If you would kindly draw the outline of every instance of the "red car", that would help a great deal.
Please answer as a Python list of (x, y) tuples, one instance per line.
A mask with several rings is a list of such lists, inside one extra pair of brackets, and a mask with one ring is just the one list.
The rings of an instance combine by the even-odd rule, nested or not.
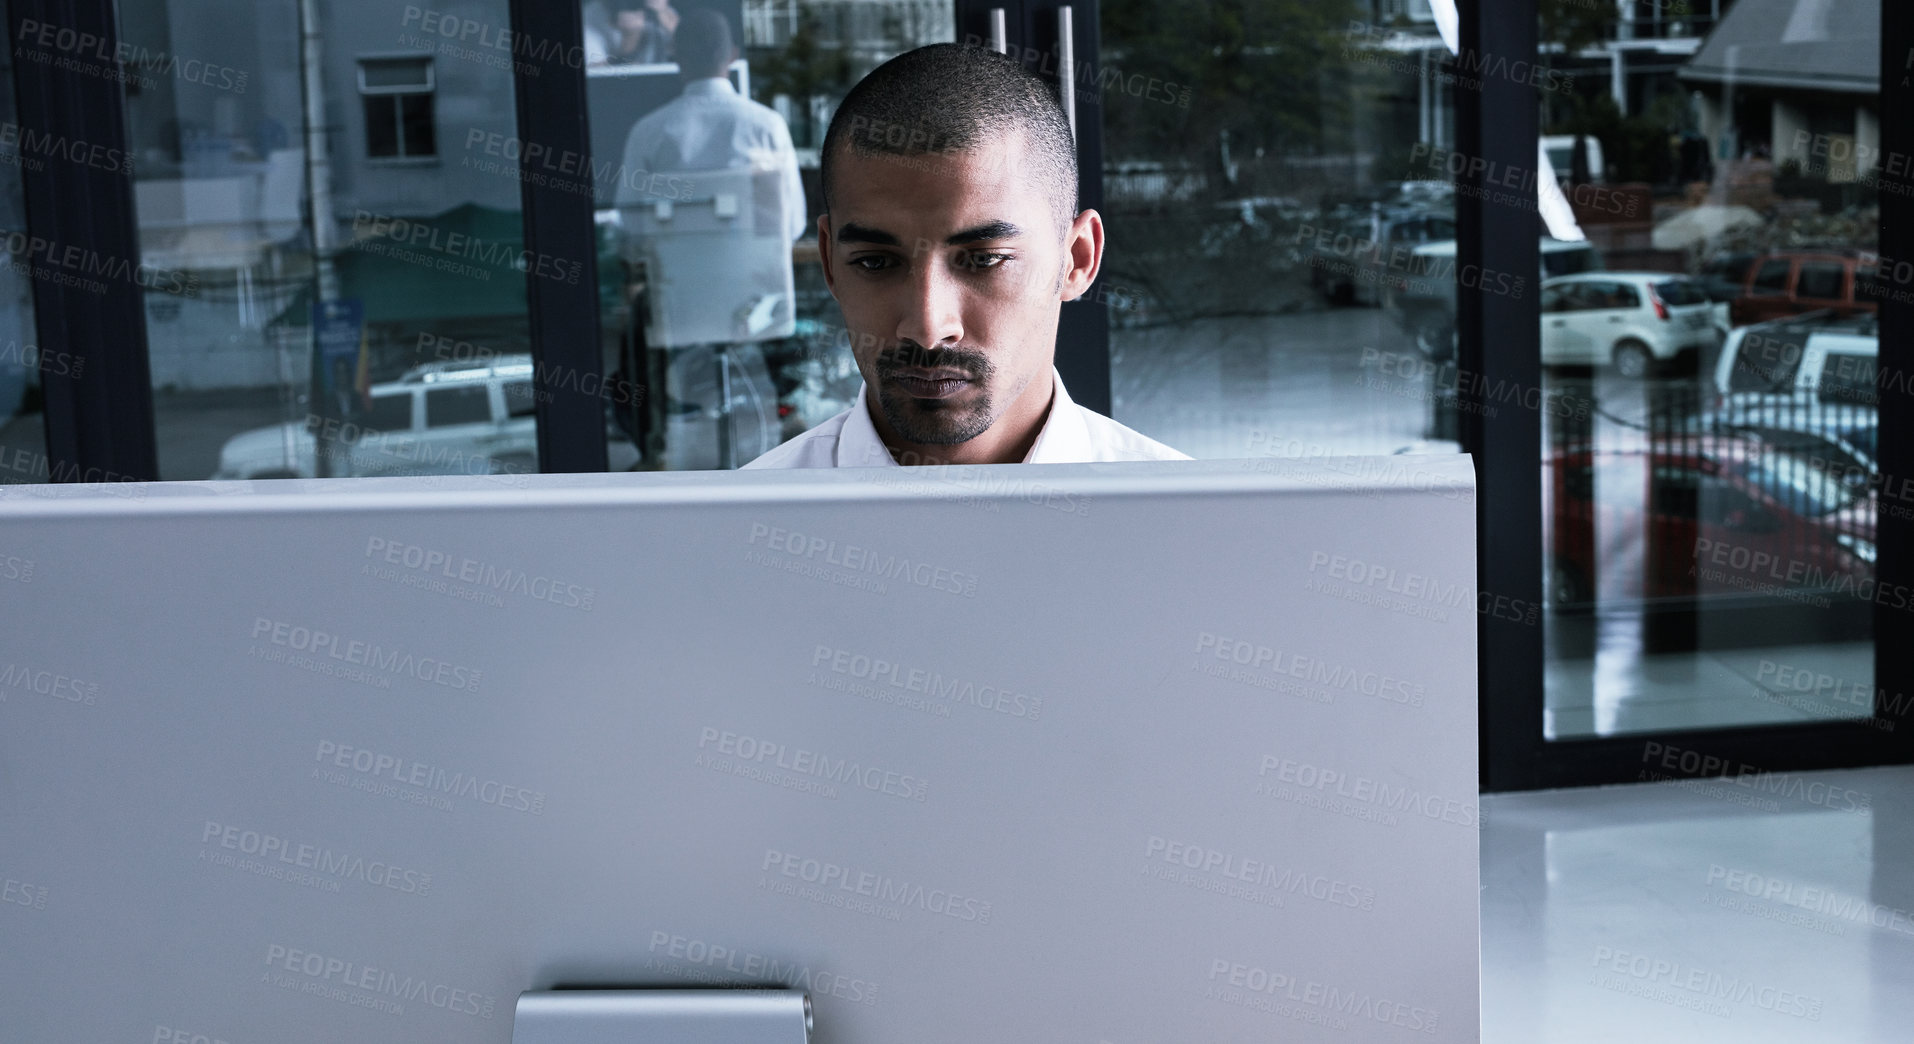
[(1871, 596), (1875, 554), (1874, 489), (1846, 482), (1810, 457), (1753, 437), (1730, 435), (1652, 437), (1639, 447), (1614, 449), (1572, 448), (1561, 451), (1545, 464), (1545, 516), (1549, 525), (1548, 597), (1557, 610), (1637, 601), (1787, 598), (1818, 606), (1840, 599)]
[(1756, 258), (1747, 267), (1740, 294), (1730, 303), (1730, 320), (1736, 327), (1820, 310), (1828, 310), (1833, 318), (1844, 318), (1860, 312), (1874, 312), (1878, 309), (1878, 255), (1855, 250), (1773, 252)]

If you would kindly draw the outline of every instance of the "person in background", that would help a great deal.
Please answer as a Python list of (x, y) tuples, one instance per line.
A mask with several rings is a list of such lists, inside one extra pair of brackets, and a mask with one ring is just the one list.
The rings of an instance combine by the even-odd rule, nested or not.
[(589, 65), (622, 64), (656, 64), (671, 61), (674, 34), (682, 17), (669, 0), (586, 0), (583, 7), (585, 61)]
[[(654, 181), (672, 174), (744, 169), (774, 171), (785, 239), (796, 241), (811, 227), (794, 144), (784, 120), (773, 110), (740, 94), (727, 75), (739, 55), (728, 20), (715, 10), (691, 10), (675, 23), (674, 50), (683, 85), (679, 96), (640, 118), (627, 135), (622, 170), (651, 173)], [(734, 363), (746, 372), (766, 371), (761, 350), (754, 343), (732, 347)], [(695, 408), (675, 410), (670, 396), (654, 395), (646, 427), (656, 427), (669, 412), (695, 412)], [(659, 391), (662, 357), (647, 356), (650, 346), (635, 353), (645, 359), (646, 384)], [(621, 187), (618, 203), (622, 209), (649, 203), (645, 192)], [(710, 345), (680, 356), (680, 369), (696, 369)], [(652, 459), (662, 457), (662, 431), (642, 439)], [(763, 393), (774, 398), (773, 383), (765, 373)], [(636, 323), (642, 340), (643, 321)]]

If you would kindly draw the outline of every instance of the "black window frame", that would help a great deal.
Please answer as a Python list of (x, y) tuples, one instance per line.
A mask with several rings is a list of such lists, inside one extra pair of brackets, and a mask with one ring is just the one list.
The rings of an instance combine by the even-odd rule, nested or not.
[[(1543, 738), (1544, 629), (1487, 613), (1478, 620), (1481, 777), (1485, 792), (1600, 784), (1637, 780), (1650, 743), (1707, 751), (1713, 764), (1773, 771), (1914, 762), (1914, 720), (1884, 732), (1853, 721), (1724, 728), (1554, 741)], [(1480, 376), (1463, 393), (1459, 436), (1477, 472), (1479, 590), (1542, 604), (1543, 518), (1540, 411), (1481, 408), (1476, 389), (1541, 386), (1539, 293), (1504, 295), (1472, 290), (1458, 294), (1458, 365)], [(111, 285), (103, 296), (37, 279), (32, 290), (40, 349), (81, 353), (90, 360), (82, 373), (45, 375), (47, 457), (54, 477), (110, 472), (148, 481), (159, 478), (143, 301), (137, 284)], [(526, 250), (583, 260), (578, 280), (565, 283), (526, 275), (541, 472), (597, 472), (608, 464), (603, 402), (585, 390), (602, 382), (592, 200), (554, 184), (521, 181)], [(1485, 170), (1459, 186), (1457, 267), (1542, 276), (1537, 215), (1480, 182), (1491, 172), (1534, 168), (1539, 114), (1535, 89), (1517, 78), (1484, 76), (1454, 85), (1457, 148)], [(23, 175), (30, 234), (120, 257), (139, 257), (131, 183), (113, 172), (47, 166)], [(15, 61), (13, 75), (22, 129), (125, 151), (124, 101), (116, 79)], [(520, 135), (554, 152), (590, 157), (584, 69), (560, 46), (531, 48), (514, 63), (513, 84)], [(1096, 289), (1063, 308), (1056, 360), (1077, 401), (1107, 414), (1110, 407), (1108, 309)], [(1460, 45), (1492, 65), (1491, 56), (1536, 53), (1536, 0), (1461, 4)], [(1058, 2), (955, 0), (956, 39), (988, 39), (991, 8), (1003, 8), (1010, 40), (1042, 55), (1058, 45)], [(1901, 701), (1914, 693), (1914, 660), (1894, 653), (1914, 643), (1913, 594), (1900, 606), (1872, 603), (1877, 701)], [(117, 47), (115, 0), (7, 0), (10, 33), (30, 19), (94, 34), (104, 55)], [(1914, 387), (1890, 381), (1879, 393), (1879, 466), (1887, 476), (1914, 477)], [(1906, 163), (1882, 166), (1880, 258), (1914, 257), (1914, 181)], [(1882, 511), (1877, 519), (1877, 577), (1881, 590), (1914, 593), (1914, 515)], [(1902, 292), (1879, 299), (1880, 367), (1914, 373), (1914, 294)], [(511, 0), (511, 27), (521, 38), (567, 42), (583, 38), (578, 4)], [(1101, 204), (1102, 136), (1098, 107), (1080, 101), (1075, 116), (1083, 206)], [(1881, 69), (1897, 69), (1914, 49), (1914, 5), (1882, 5)], [(1076, 58), (1098, 59), (1098, 4), (1072, 3)], [(1887, 156), (1914, 157), (1914, 122), (1880, 120), (1881, 147)], [(1883, 113), (1914, 110), (1914, 80), (1884, 75), (1877, 109)]]

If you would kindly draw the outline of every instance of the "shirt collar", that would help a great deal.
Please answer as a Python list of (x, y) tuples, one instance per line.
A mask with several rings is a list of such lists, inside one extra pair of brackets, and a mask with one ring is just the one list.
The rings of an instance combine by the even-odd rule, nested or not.
[(682, 93), (687, 96), (722, 94), (736, 94), (736, 90), (727, 77), (707, 77), (690, 80), (685, 83)]
[[(1053, 395), (1045, 421), (1023, 463), (1057, 463), (1086, 461), (1093, 458), (1089, 431), (1079, 409), (1068, 395), (1060, 375), (1053, 365)], [(837, 439), (835, 465), (841, 467), (899, 466), (875, 429), (868, 406), (868, 385), (862, 385)]]

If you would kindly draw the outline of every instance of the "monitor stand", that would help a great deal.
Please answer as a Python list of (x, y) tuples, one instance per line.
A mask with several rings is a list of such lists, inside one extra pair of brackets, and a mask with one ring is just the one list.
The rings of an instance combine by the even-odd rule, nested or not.
[(703, 989), (563, 990), (521, 993), (516, 1006), (512, 1044), (629, 1044), (640, 1041), (650, 1044), (808, 1044), (812, 1022), (809, 995), (795, 990), (721, 988)]

